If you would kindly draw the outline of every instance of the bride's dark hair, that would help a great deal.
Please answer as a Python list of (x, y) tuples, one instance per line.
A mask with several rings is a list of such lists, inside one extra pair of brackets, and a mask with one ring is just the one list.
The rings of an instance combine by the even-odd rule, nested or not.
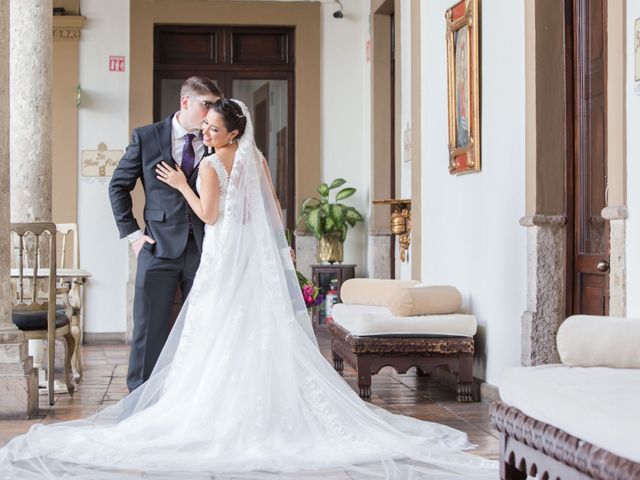
[(247, 120), (239, 104), (230, 99), (220, 99), (213, 103), (212, 109), (223, 117), (224, 127), (230, 132), (236, 130), (239, 132), (236, 138), (239, 139), (244, 133), (246, 128)]

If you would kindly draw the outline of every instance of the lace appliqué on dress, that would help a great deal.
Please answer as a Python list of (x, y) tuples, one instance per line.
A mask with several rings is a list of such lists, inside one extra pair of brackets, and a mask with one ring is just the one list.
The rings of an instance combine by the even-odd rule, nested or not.
[[(221, 254), (219, 244), (216, 248), (216, 242), (214, 231), (222, 222), (226, 207), (230, 181), (230, 176), (222, 163), (214, 153), (203, 158), (201, 162), (206, 162), (215, 169), (219, 179), (220, 194), (219, 207), (219, 216), (215, 225), (205, 225), (205, 235), (201, 260), (189, 297), (189, 305), (197, 304), (207, 290), (204, 286), (208, 283), (208, 280), (217, 268)], [(200, 178), (197, 178), (196, 189), (200, 192)]]
[(215, 169), (219, 179), (220, 185), (220, 190), (221, 194), (226, 194), (228, 189), (229, 181), (230, 177), (221, 161), (216, 157), (215, 153), (201, 159), (203, 162), (207, 162), (209, 164)]

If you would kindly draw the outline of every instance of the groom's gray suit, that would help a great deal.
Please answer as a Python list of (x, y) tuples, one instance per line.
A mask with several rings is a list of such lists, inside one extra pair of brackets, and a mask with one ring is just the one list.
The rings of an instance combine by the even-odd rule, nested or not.
[[(139, 178), (143, 184), (145, 199), (144, 215), (145, 223), (145, 234), (155, 240), (155, 244), (145, 243), (138, 257), (134, 304), (134, 327), (127, 379), (128, 388), (131, 392), (149, 378), (170, 331), (171, 313), (177, 289), (181, 288), (183, 301), (187, 297), (200, 261), (204, 231), (204, 224), (190, 208), (181, 193), (160, 181), (156, 177), (155, 167), (161, 160), (175, 168), (176, 162), (172, 156), (172, 115), (161, 122), (135, 129), (132, 134), (132, 140), (116, 169), (109, 186), (109, 197), (121, 239), (140, 229), (133, 215), (131, 192)], [(198, 163), (188, 178), (189, 185), (195, 190), (195, 183), (198, 173)]]

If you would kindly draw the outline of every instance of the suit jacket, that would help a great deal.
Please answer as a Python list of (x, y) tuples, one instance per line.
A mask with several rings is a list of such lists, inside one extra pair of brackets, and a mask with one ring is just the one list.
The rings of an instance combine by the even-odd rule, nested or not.
[[(132, 133), (132, 140), (115, 170), (109, 186), (109, 195), (112, 209), (121, 239), (141, 228), (133, 215), (131, 192), (134, 188), (138, 179), (142, 181), (145, 197), (144, 217), (145, 223), (145, 233), (157, 242), (152, 245), (144, 245), (155, 257), (176, 259), (184, 252), (188, 237), (190, 219), (198, 248), (202, 251), (202, 242), (204, 234), (204, 224), (192, 210), (180, 192), (157, 179), (155, 168), (161, 160), (175, 168), (176, 163), (172, 157), (171, 138), (173, 115), (160, 122), (134, 129)], [(194, 191), (198, 171), (197, 166), (187, 180)]]

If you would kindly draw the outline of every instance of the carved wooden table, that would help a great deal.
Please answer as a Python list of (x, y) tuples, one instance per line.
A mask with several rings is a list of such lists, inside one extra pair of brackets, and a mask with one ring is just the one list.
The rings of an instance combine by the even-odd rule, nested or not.
[(571, 435), (562, 430), (528, 416), (516, 408), (500, 402), (493, 402), (490, 412), (491, 423), (500, 433), (500, 480), (526, 480), (529, 474), (543, 479), (580, 480), (584, 479), (607, 480), (640, 480), (640, 464), (614, 454)]
[(457, 400), (461, 402), (474, 401), (473, 382), (474, 341), (472, 337), (418, 336), (355, 336), (335, 322), (327, 326), (331, 335), (332, 357), (335, 369), (342, 375), (343, 371), (343, 360), (356, 370), (360, 398), (371, 400), (371, 376), (379, 372), (382, 367), (391, 366), (399, 373), (405, 373), (411, 366), (416, 366), (424, 373), (430, 373), (440, 366), (448, 366), (450, 370), (458, 375)]

